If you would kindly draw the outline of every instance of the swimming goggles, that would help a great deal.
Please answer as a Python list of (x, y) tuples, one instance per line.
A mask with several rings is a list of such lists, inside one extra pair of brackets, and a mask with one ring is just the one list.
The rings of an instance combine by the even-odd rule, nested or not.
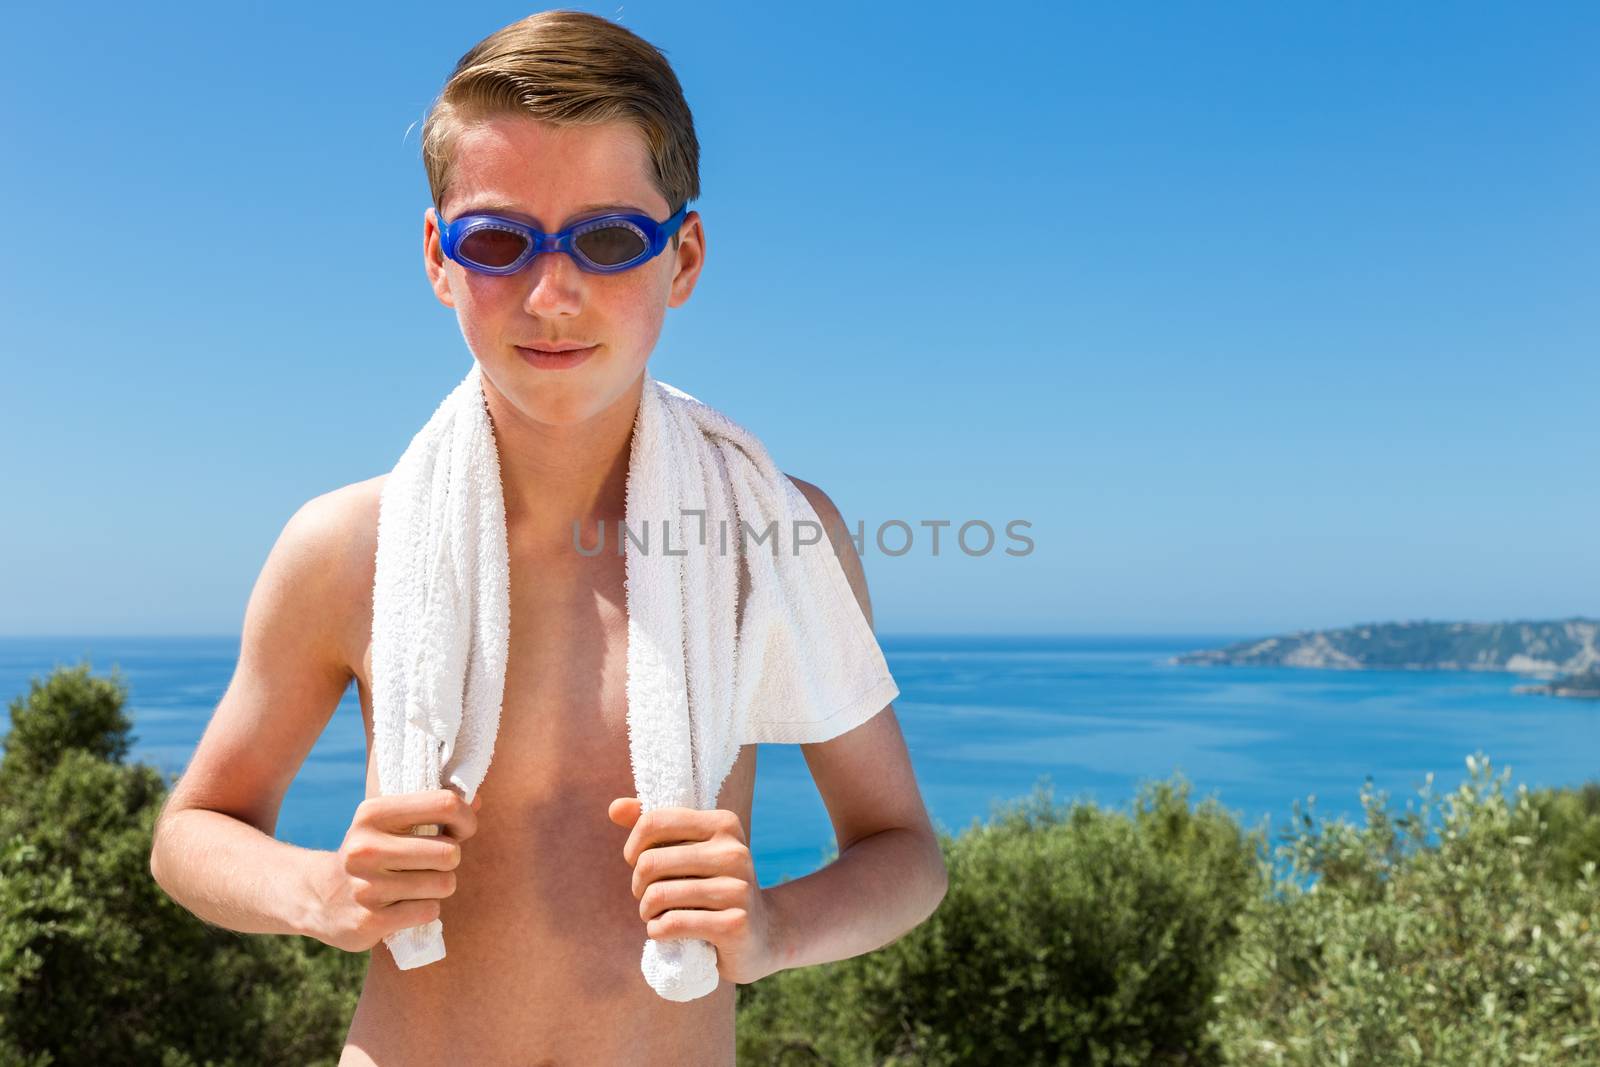
[(613, 273), (627, 270), (656, 257), (680, 226), (688, 209), (686, 204), (663, 223), (639, 214), (609, 214), (586, 219), (556, 234), (546, 234), (516, 220), (489, 214), (465, 214), (445, 223), (439, 215), (442, 250), (446, 256), (470, 270), (493, 275), (508, 275), (519, 271), (540, 252), (567, 252), (584, 272)]

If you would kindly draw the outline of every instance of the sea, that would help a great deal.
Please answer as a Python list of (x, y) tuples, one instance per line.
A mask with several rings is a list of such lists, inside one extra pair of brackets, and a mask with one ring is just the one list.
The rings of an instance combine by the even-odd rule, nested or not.
[[(1144, 783), (1162, 778), (1185, 781), (1193, 804), (1211, 798), (1246, 824), (1277, 839), (1292, 823), (1296, 805), (1322, 819), (1362, 820), (1361, 788), (1368, 778), (1398, 813), (1433, 774), (1432, 792), (1441, 796), (1464, 781), (1469, 755), (1484, 754), (1496, 772), (1510, 770), (1510, 787), (1574, 786), (1600, 777), (1600, 702), (1513, 693), (1522, 676), (1493, 672), (1359, 671), (1266, 667), (1174, 665), (1171, 656), (1261, 634), (1153, 636), (879, 636), (901, 694), (893, 705), (928, 811), (938, 827), (955, 834), (1042, 789), (1062, 805), (1075, 800), (1128, 811)], [(239, 650), (238, 637), (0, 637), (0, 694), (9, 704), (57, 667), (87, 662), (96, 676), (116, 668), (127, 685), (134, 740), (129, 757), (176, 776), (188, 761), (233, 674)], [(799, 746), (766, 744), (760, 747), (749, 839), (761, 885), (803, 876), (825, 863), (834, 839), (828, 817)], [(337, 849), (364, 794), (365, 741), (359, 705), (353, 684), (285, 794), (275, 836), (308, 848)]]

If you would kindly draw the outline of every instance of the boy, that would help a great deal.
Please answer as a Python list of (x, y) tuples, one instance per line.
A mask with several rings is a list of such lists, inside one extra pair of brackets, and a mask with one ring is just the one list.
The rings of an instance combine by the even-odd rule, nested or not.
[[(451, 789), (382, 797), (372, 761), (371, 618), (380, 476), (311, 499), (287, 522), (248, 602), (238, 670), (157, 825), (151, 872), (170, 895), (205, 920), (241, 932), (301, 934), (372, 956), (341, 1064), (732, 1064), (735, 986), (777, 971), (870, 952), (924, 921), (943, 897), (947, 877), (892, 708), (803, 750), (838, 836), (839, 859), (809, 876), (764, 890), (756, 882), (748, 842), (756, 746), (745, 745), (712, 811), (663, 807), (641, 817), (633, 791), (626, 727), (624, 557), (574, 550), (623, 519), (629, 446), (646, 364), (667, 309), (687, 302), (705, 259), (705, 238), (699, 213), (687, 211), (656, 256), (613, 229), (559, 250), (544, 250), (509, 271), (523, 245), (511, 226), (442, 248), (440, 222), (489, 213), (549, 235), (603, 214), (626, 213), (665, 223), (698, 196), (698, 145), (678, 81), (660, 52), (628, 31), (595, 15), (552, 10), (488, 36), (462, 59), (424, 124), (423, 151), (434, 202), (424, 215), (424, 266), (437, 299), (454, 310), (482, 376), (500, 457), (511, 567), (511, 646), (493, 766), (472, 806)], [(367, 792), (337, 853), (305, 849), (272, 838), (281, 797), (353, 678), (358, 687), (368, 739)], [(721, 982), (713, 994), (682, 1004), (658, 997), (639, 973), (644, 938), (700, 937), (716, 945)], [(399, 971), (381, 938), (436, 917), (445, 919), (447, 956), (424, 967)], [(822, 521), (869, 624), (872, 616), (861, 565), (838, 511), (819, 488), (794, 478)], [(444, 830), (435, 838), (410, 832), (431, 822)]]

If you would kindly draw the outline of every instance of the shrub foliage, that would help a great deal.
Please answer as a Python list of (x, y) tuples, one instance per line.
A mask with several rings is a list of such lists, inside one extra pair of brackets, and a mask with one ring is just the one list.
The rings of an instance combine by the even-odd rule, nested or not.
[[(843, 961), (780, 973), (739, 989), (738, 1039), (741, 1063), (856, 1065), (1048, 1064), (1123, 1065), (1499, 1065), (1600, 1063), (1600, 783), (1573, 790), (1511, 791), (1482, 754), (1468, 759), (1468, 780), (1440, 800), (1428, 783), (1400, 815), (1369, 784), (1362, 792), (1363, 824), (1318, 819), (1296, 804), (1294, 823), (1275, 847), (1209, 800), (1194, 805), (1183, 777), (1144, 784), (1127, 812), (1055, 800), (1044, 786), (956, 836), (940, 834), (951, 887), (932, 918), (890, 945)], [(304, 938), (236, 934), (204, 922), (170, 900), (148, 873), (152, 831), (169, 785), (155, 768), (126, 762), (132, 740), (121, 679), (93, 677), (87, 665), (59, 669), (13, 702), (0, 770), (0, 1067), (88, 1063), (188, 1067), (336, 1063), (369, 959)]]
[(97, 678), (85, 664), (58, 671), (10, 704), (11, 724), (0, 769), (0, 1064), (27, 1067), (80, 1063), (212, 1067), (231, 1065), (336, 1063), (368, 957), (341, 952), (309, 938), (241, 935), (204, 922), (166, 897), (148, 870), (153, 827), (169, 788), (156, 768), (123, 762), (132, 739), (123, 707), (127, 689), (118, 677)]

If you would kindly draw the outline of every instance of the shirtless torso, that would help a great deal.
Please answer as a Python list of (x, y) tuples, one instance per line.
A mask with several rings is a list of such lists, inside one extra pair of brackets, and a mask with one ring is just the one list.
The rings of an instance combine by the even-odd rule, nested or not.
[[(610, 821), (606, 810), (613, 798), (634, 795), (626, 731), (626, 626), (623, 561), (610, 542), (598, 556), (529, 547), (511, 529), (511, 636), (504, 703), (493, 757), (482, 786), (477, 834), (464, 844), (455, 893), (441, 904), (447, 955), (435, 964), (400, 972), (385, 945), (376, 945), (339, 1064), (390, 1067), (429, 1064), (514, 1065), (733, 1064), (735, 985), (725, 980), (713, 994), (684, 1004), (663, 1000), (646, 984), (638, 964), (646, 933), (622, 850), (628, 832)], [(362, 583), (368, 598), (350, 614), (347, 647), (368, 737), (366, 796), (380, 792), (372, 752), (371, 649), (371, 569)], [(739, 813), (748, 833), (757, 746), (745, 746), (724, 785), (717, 805)], [(375, 549), (380, 476), (347, 489), (372, 540), (356, 556), (370, 560)]]

